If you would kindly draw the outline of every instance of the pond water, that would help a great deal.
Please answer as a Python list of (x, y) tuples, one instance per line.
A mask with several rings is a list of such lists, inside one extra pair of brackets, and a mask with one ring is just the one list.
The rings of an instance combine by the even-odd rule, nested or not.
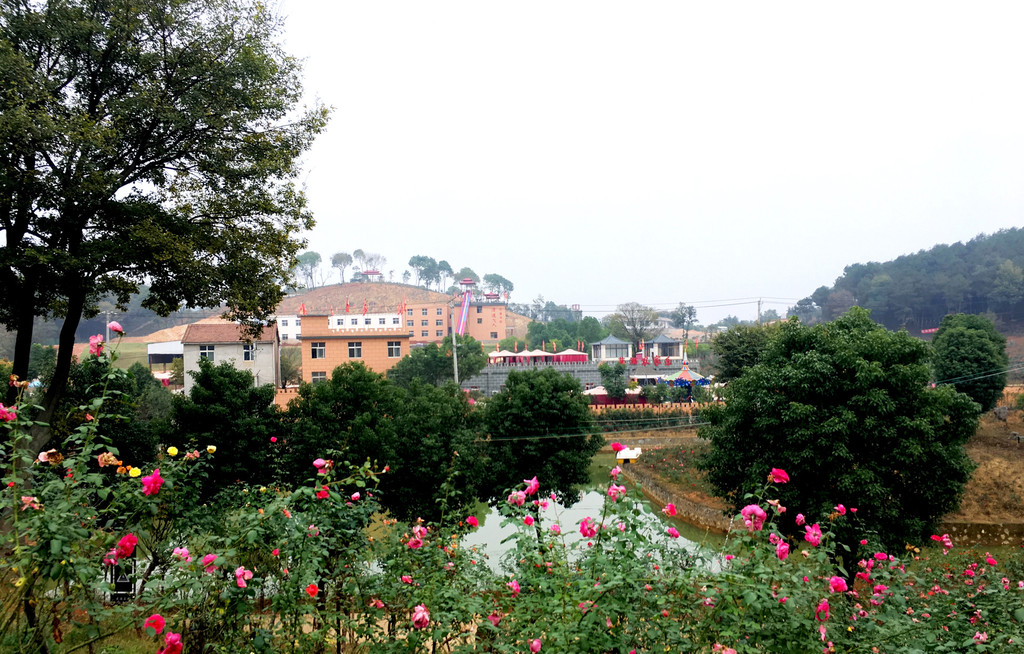
[[(610, 481), (609, 471), (616, 465), (613, 453), (598, 453), (591, 462), (590, 473), (590, 482), (582, 491), (582, 498), (570, 508), (554, 503), (541, 513), (541, 520), (544, 530), (557, 521), (560, 525), (568, 543), (580, 540), (579, 522), (589, 516), (599, 519)], [(480, 522), (479, 527), (463, 539), (463, 547), (477, 547), (487, 554), (492, 568), (497, 569), (498, 563), (511, 546), (503, 541), (514, 533), (518, 526), (511, 524), (502, 525), (504, 518), (498, 511), (481, 504), (475, 514)], [(724, 536), (698, 528), (677, 518), (670, 518), (661, 513), (661, 508), (645, 498), (643, 505), (644, 512), (640, 518), (642, 522), (655, 527), (663, 533), (670, 525), (680, 532), (680, 538), (673, 540), (666, 537), (667, 547), (681, 547), (692, 551), (701, 548), (717, 549), (724, 540)], [(620, 477), (620, 482), (633, 492), (632, 484)], [(545, 491), (541, 480), (541, 494)]]

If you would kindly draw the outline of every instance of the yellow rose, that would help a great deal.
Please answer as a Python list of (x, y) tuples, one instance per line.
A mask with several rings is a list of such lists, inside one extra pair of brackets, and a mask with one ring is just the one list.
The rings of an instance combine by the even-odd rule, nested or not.
[(209, 454), (212, 454), (216, 452), (216, 446), (210, 445), (206, 447), (206, 449)]
[(134, 478), (135, 477), (139, 477), (141, 474), (141, 469), (132, 467), (129, 472), (129, 476)]
[(177, 456), (178, 452), (177, 448), (173, 446), (172, 446), (167, 449), (167, 453), (172, 457)]

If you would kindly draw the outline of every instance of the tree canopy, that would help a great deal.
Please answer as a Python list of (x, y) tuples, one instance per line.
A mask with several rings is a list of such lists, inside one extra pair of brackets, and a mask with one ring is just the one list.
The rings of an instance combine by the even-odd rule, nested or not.
[[(857, 508), (856, 519), (865, 527), (890, 549), (922, 541), (943, 515), (957, 508), (973, 465), (963, 448), (977, 426), (977, 404), (948, 385), (930, 389), (929, 346), (904, 332), (891, 332), (871, 321), (866, 310), (856, 308), (832, 323), (807, 327), (795, 321), (782, 323), (757, 362), (725, 388), (725, 405), (712, 405), (702, 414), (711, 424), (699, 431), (712, 445), (704, 464), (711, 484), (738, 509), (747, 503), (744, 494), (760, 489), (773, 466), (788, 471), (791, 482), (778, 487), (777, 498), (789, 509), (780, 527), (790, 534), (803, 534), (793, 520), (797, 513), (805, 514), (808, 524), (826, 521), (838, 504)], [(837, 535), (856, 551), (852, 530)]]
[(300, 246), (298, 233), (313, 226), (304, 197), (295, 184), (298, 158), (327, 123), (325, 107), (301, 108), (300, 64), (278, 46), (280, 21), (261, 3), (244, 0), (66, 0), (46, 3), (4, 2), (0, 7), (0, 171), (0, 225), (6, 240), (0, 251), (0, 323), (17, 333), (14, 374), (25, 376), (35, 316), (63, 318), (56, 369), (45, 403), (52, 410), (67, 380), (75, 332), (81, 317), (95, 314), (97, 300), (110, 292), (122, 306), (144, 280), (151, 287), (143, 305), (163, 315), (182, 306), (225, 306), (228, 316), (257, 323), (272, 312), (282, 297), (282, 286)]
[(938, 382), (952, 384), (957, 391), (965, 393), (981, 405), (981, 411), (988, 411), (995, 407), (1002, 395), (1007, 381), (1008, 357), (1005, 350), (1006, 338), (997, 332), (991, 320), (983, 316), (963, 314), (957, 314), (944, 317), (932, 343), (935, 376)]
[[(452, 336), (446, 336), (441, 344), (429, 343), (421, 347), (413, 348), (408, 356), (404, 357), (387, 372), (387, 378), (402, 387), (409, 387), (415, 379), (422, 383), (439, 386), (450, 380), (454, 380), (454, 364), (452, 358)], [(487, 364), (488, 358), (480, 343), (468, 335), (458, 337), (458, 368), (460, 380), (466, 380), (478, 374)]]
[(745, 370), (757, 363), (766, 348), (771, 334), (776, 328), (772, 326), (742, 325), (734, 325), (727, 330), (716, 335), (711, 344), (716, 356), (714, 364), (716, 372), (716, 380), (726, 382), (741, 376)]
[(637, 344), (642, 340), (649, 340), (659, 335), (663, 330), (657, 323), (659, 317), (657, 312), (652, 308), (636, 302), (629, 302), (618, 306), (616, 313), (606, 316), (606, 325), (615, 337)]
[(593, 416), (577, 379), (549, 368), (510, 372), (504, 390), (487, 401), (486, 426), (489, 436), (486, 452), (490, 459), (487, 487), (482, 491), (492, 499), (501, 499), (505, 490), (535, 476), (544, 479), (545, 488), (553, 488), (563, 503), (571, 506), (578, 498), (578, 487), (589, 482), (589, 467), (591, 459), (604, 442), (603, 436), (593, 431)]

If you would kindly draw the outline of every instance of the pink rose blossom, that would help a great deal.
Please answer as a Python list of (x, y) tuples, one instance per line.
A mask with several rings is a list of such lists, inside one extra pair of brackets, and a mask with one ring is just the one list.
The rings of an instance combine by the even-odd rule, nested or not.
[(608, 488), (607, 493), (608, 497), (614, 502), (621, 497), (624, 497), (626, 493), (626, 488), (621, 485), (613, 485)]
[(158, 650), (157, 654), (181, 654), (183, 647), (180, 633), (172, 633), (168, 632), (165, 636), (165, 647)]
[(847, 592), (848, 588), (846, 581), (842, 578), (837, 576), (832, 576), (829, 582), (830, 584), (830, 592), (837, 593)]
[(144, 496), (156, 495), (164, 482), (164, 479), (160, 476), (158, 468), (154, 470), (152, 475), (142, 477), (141, 480)]
[(595, 528), (593, 519), (590, 517), (586, 517), (580, 524), (580, 533), (585, 538), (591, 538), (595, 536), (597, 532)]
[(561, 529), (559, 525), (555, 524), (550, 527), (550, 529), (553, 533), (557, 535), (561, 533)]
[(124, 330), (120, 323), (116, 321), (111, 321), (107, 326), (110, 331), (120, 334), (124, 335)]
[(525, 491), (519, 490), (511, 492), (507, 499), (508, 503), (518, 506), (522, 506), (525, 502), (526, 495)]
[(777, 557), (780, 561), (784, 560), (788, 557), (790, 548), (788, 544), (781, 540), (776, 546), (776, 551)]
[(466, 520), (467, 524), (475, 528), (479, 525), (478, 519), (474, 516), (469, 516)]
[(527, 526), (531, 526), (533, 525), (535, 521), (533, 517), (529, 515), (527, 515), (524, 519), (524, 524)]
[(354, 492), (350, 497), (351, 501), (355, 502), (356, 501), (360, 500), (361, 496), (362, 495), (358, 492)]
[(610, 475), (613, 479), (617, 480), (618, 475), (622, 472), (620, 467), (616, 465), (616, 466), (611, 469), (610, 474)]
[(815, 614), (815, 618), (820, 622), (827, 621), (830, 617), (829, 609), (829, 605), (827, 599), (822, 599), (816, 609)]
[(663, 507), (662, 511), (665, 515), (670, 516), (675, 516), (677, 513), (677, 509), (673, 503), (668, 503)]
[(253, 579), (253, 573), (241, 566), (235, 570), (236, 584), (239, 588), (246, 588), (247, 586), (246, 581)]
[(819, 545), (822, 538), (822, 533), (818, 524), (816, 523), (810, 526), (805, 526), (805, 540), (813, 546), (816, 547)]
[(679, 538), (680, 535), (677, 529), (673, 527), (668, 527), (666, 531), (669, 536), (674, 539)]
[(611, 449), (616, 453), (626, 449), (626, 446), (622, 444), (619, 442), (613, 442), (611, 445)]
[(759, 506), (755, 504), (745, 506), (741, 511), (741, 515), (747, 528), (751, 532), (760, 531), (767, 516), (764, 510)]
[(844, 505), (843, 504), (839, 504), (833, 509), (841, 515), (845, 515), (846, 513), (846, 509)]
[(776, 468), (772, 468), (770, 473), (768, 477), (769, 481), (777, 484), (781, 484), (788, 483), (790, 480), (789, 476), (784, 470)]
[(202, 562), (204, 569), (206, 573), (210, 573), (214, 572), (217, 568), (217, 566), (213, 565), (214, 561), (218, 558), (218, 554), (211, 553), (206, 555), (202, 558)]
[(422, 547), (423, 543), (421, 539), (417, 538), (413, 538), (409, 540), (407, 545), (411, 549), (417, 549)]
[(795, 521), (796, 525), (801, 526), (805, 525), (805, 516), (802, 514), (797, 514)]
[(146, 628), (153, 628), (156, 636), (162, 633), (165, 627), (165, 619), (159, 614), (154, 614), (145, 620), (143, 627)]
[(430, 617), (429, 612), (424, 604), (419, 604), (414, 609), (412, 623), (415, 629), (424, 629), (429, 625)]
[(536, 476), (531, 479), (527, 480), (523, 480), (527, 487), (525, 490), (526, 495), (532, 495), (536, 493), (539, 489), (539, 483)]
[(96, 356), (100, 356), (102, 354), (103, 344), (103, 336), (99, 334), (89, 337), (89, 349), (90, 353)]
[(542, 643), (541, 639), (537, 638), (532, 640), (529, 648), (531, 653), (535, 654), (541, 651)]
[(402, 575), (401, 577), (401, 581), (406, 584), (412, 584), (413, 582), (411, 576), (407, 575)]
[(517, 597), (521, 590), (520, 586), (517, 580), (513, 580), (506, 584), (512, 591), (513, 597)]
[(193, 561), (187, 548), (174, 548), (172, 552), (172, 556), (182, 561), (187, 562)]

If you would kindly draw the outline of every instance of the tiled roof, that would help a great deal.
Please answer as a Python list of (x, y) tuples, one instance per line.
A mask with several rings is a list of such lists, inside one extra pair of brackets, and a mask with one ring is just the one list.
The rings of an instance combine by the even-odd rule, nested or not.
[[(182, 338), (182, 343), (236, 343), (246, 340), (241, 326), (235, 323), (227, 322), (217, 323), (195, 323), (188, 325)], [(265, 327), (260, 338), (253, 342), (264, 343), (274, 343), (276, 333), (276, 326)]]

